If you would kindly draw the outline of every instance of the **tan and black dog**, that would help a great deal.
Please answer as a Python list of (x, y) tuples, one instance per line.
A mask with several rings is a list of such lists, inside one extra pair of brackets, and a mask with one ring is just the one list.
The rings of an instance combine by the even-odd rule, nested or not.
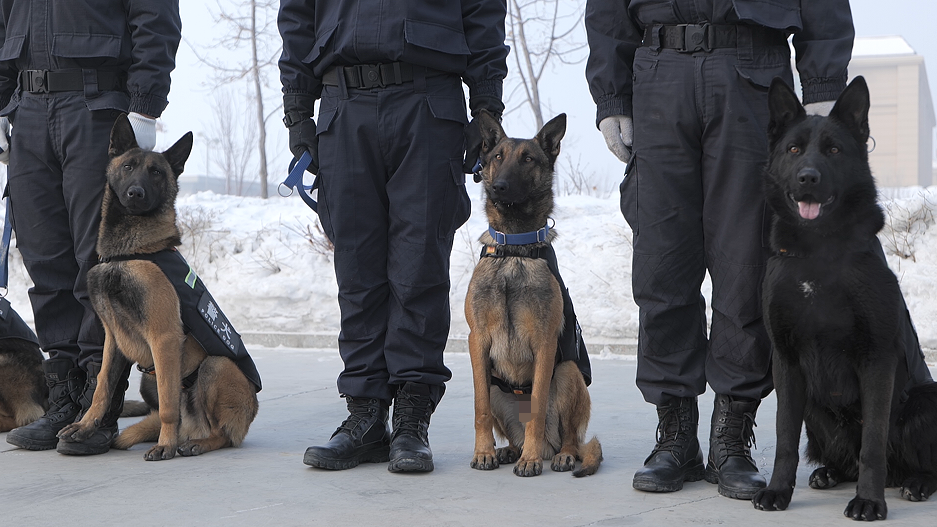
[[(553, 208), (553, 173), (567, 121), (564, 113), (547, 123), (533, 139), (508, 139), (498, 121), (485, 111), (477, 117), (482, 140), (481, 159), (486, 212), (490, 228), (480, 239), (485, 246), (470, 283), (464, 310), (470, 330), (469, 345), (473, 371), (475, 402), (475, 449), (471, 467), (482, 470), (496, 469), (501, 463), (515, 463), (514, 473), (519, 476), (541, 475), (543, 459), (552, 459), (551, 468), (555, 471), (573, 471), (578, 458), (583, 464), (572, 474), (577, 477), (595, 474), (602, 459), (601, 445), (596, 438), (584, 443), (592, 405), (584, 378), (574, 361), (558, 359), (558, 340), (564, 328), (563, 297), (560, 284), (541, 255), (556, 235), (546, 225)], [(493, 432), (508, 440), (508, 446), (497, 449)], [(521, 388), (506, 394), (498, 385), (513, 387), (529, 386), (529, 395)]]
[(42, 417), (48, 407), (48, 388), (46, 384), (42, 366), (43, 356), (34, 336), (32, 341), (26, 338), (0, 337), (0, 432), (7, 432), (17, 427), (26, 425)]
[[(104, 356), (91, 407), (79, 422), (67, 426), (58, 434), (64, 441), (79, 441), (89, 436), (101, 422), (120, 376), (129, 361), (136, 362), (142, 370), (155, 374), (158, 396), (158, 409), (120, 434), (113, 447), (125, 449), (140, 442), (158, 441), (145, 455), (145, 460), (165, 460), (177, 455), (189, 456), (241, 444), (258, 409), (259, 376), (248, 378), (240, 365), (246, 360), (256, 374), (239, 338), (231, 347), (235, 360), (206, 351), (210, 343), (187, 323), (182, 297), (162, 266), (154, 263), (155, 255), (169, 255), (184, 263), (175, 251), (181, 236), (176, 224), (175, 201), (178, 190), (177, 180), (191, 151), (193, 137), (191, 131), (163, 153), (140, 150), (129, 122), (122, 114), (112, 129), (109, 150), (110, 157), (97, 250), (101, 262), (88, 272), (88, 286), (92, 302), (105, 328)], [(225, 321), (217, 324), (218, 308), (212, 304), (205, 314), (229, 335), (235, 335)], [(202, 286), (193, 273), (184, 279), (191, 287)]]

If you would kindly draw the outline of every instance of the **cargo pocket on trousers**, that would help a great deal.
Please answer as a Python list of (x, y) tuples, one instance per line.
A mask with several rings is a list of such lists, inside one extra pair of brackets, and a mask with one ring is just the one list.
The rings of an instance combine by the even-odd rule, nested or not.
[(623, 180), (620, 185), (620, 208), (623, 215), (632, 230), (633, 236), (637, 236), (639, 231), (638, 214), (638, 182), (636, 164), (637, 166), (637, 156), (632, 155), (631, 161), (627, 165)]
[(446, 191), (445, 208), (441, 214), (437, 237), (442, 238), (449, 238), (469, 219), (471, 211), (471, 203), (465, 188), (465, 175), (462, 169), (462, 158), (454, 158), (449, 160), (449, 176), (452, 181), (452, 186)]

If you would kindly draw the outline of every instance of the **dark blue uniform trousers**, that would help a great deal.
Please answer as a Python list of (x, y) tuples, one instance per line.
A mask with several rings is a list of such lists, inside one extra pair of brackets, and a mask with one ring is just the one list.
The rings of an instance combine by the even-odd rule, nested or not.
[(68, 358), (85, 368), (88, 362), (101, 362), (104, 331), (91, 306), (86, 285), (86, 273), (97, 260), (95, 248), (101, 215), (101, 202), (106, 180), (105, 174), (110, 130), (119, 112), (112, 110), (88, 110), (82, 92), (61, 92), (50, 94), (24, 94), (10, 121), (14, 122), (9, 169), (9, 188), (18, 248), (34, 285), (29, 291), (40, 346), (53, 358)]
[[(775, 75), (793, 82), (787, 48), (757, 49), (760, 70), (756, 79), (743, 78), (736, 66), (750, 58), (751, 50), (721, 49), (693, 54), (641, 46), (634, 59), (634, 156), (622, 185), (622, 212), (633, 229), (632, 291), (639, 308), (638, 366), (636, 383), (647, 402), (661, 406), (671, 397), (694, 397), (705, 392), (707, 382), (715, 393), (760, 400), (772, 390), (770, 341), (763, 324), (761, 287), (768, 253), (770, 214), (763, 197), (763, 169), (767, 161), (768, 86)], [(930, 379), (910, 318), (906, 317), (904, 329), (909, 369), (917, 384)], [(712, 280), (712, 319), (707, 326), (705, 302), (700, 290), (707, 269)]]
[(462, 174), (463, 132), (467, 119), (460, 79), (456, 76), (425, 77), (417, 67), (414, 82), (374, 89), (348, 89), (344, 86), (325, 86), (318, 117), (319, 163), (319, 214), (324, 230), (334, 245), (334, 260), (341, 317), (339, 349), (345, 367), (338, 379), (338, 391), (344, 395), (392, 400), (397, 386), (409, 381), (430, 385), (433, 399), (438, 403), (452, 374), (442, 361), (450, 324), (449, 289), (449, 260), (455, 230), (467, 220), (471, 209)]

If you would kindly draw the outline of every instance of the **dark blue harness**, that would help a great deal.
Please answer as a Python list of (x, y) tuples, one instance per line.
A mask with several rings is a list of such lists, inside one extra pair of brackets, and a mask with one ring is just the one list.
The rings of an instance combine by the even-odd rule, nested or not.
[(231, 358), (259, 393), (262, 387), (260, 376), (239, 335), (234, 329), (194, 270), (186, 261), (180, 253), (174, 249), (165, 249), (155, 253), (120, 256), (102, 260), (102, 262), (138, 260), (149, 261), (157, 265), (174, 287), (180, 302), (180, 313), (186, 334), (191, 335), (205, 350), (210, 356), (221, 356)]

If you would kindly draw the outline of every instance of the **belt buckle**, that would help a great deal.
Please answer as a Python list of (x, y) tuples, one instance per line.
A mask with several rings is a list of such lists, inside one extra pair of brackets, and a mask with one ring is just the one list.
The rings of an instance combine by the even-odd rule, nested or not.
[(362, 88), (366, 88), (385, 87), (381, 73), (379, 64), (371, 65), (366, 64), (357, 66), (359, 79)]
[(691, 24), (683, 25), (684, 29), (684, 39), (683, 48), (678, 51), (690, 53), (701, 51), (709, 52), (712, 51), (710, 24)]
[(35, 93), (49, 93), (47, 74), (47, 70), (25, 70), (26, 75), (25, 78), (27, 86), (24, 86), (28, 92)]

